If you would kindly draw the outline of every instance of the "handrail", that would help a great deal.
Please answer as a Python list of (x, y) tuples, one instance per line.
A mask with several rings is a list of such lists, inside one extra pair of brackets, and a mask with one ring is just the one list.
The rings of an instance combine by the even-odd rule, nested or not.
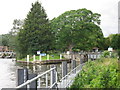
[(28, 80), (24, 83), (16, 87), (16, 89), (22, 88), (23, 87), (31, 83), (44, 75), (51, 71), (55, 69), (57, 67), (54, 67), (49, 70), (37, 76), (30, 80)]
[[(71, 74), (73, 74), (71, 73), (82, 65), (83, 65), (85, 64), (81, 64), (79, 65), (73, 69), (66, 75), (59, 81), (61, 82), (65, 79)], [(66, 89), (72, 81), (71, 79), (70, 82), (69, 82), (65, 85), (64, 85)], [(79, 74), (77, 72), (74, 74)], [(78, 71), (79, 72), (81, 69), (78, 70)], [(60, 86), (60, 88), (61, 88), (61, 87)]]

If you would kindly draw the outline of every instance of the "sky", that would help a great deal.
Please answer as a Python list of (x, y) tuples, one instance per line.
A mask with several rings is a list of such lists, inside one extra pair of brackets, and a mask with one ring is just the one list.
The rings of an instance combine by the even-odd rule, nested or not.
[(66, 11), (73, 10), (82, 9), (80, 8), (85, 8), (92, 11), (92, 12), (101, 14), (100, 20), (101, 18), (101, 24), (100, 26), (105, 37), (109, 36), (110, 34), (114, 34), (118, 33), (118, 1), (120, 0), (1, 0), (0, 3), (0, 34), (5, 34), (9, 32), (12, 29), (13, 25), (13, 20), (16, 19), (21, 19), (21, 20), (25, 19), (32, 6), (30, 5), (36, 1), (38, 1), (42, 3), (42, 5), (46, 11), (47, 15), (50, 20), (54, 18), (55, 17), (57, 17)]

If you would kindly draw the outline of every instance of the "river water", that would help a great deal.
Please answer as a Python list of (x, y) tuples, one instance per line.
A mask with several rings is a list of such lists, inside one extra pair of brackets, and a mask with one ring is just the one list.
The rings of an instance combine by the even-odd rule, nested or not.
[(15, 79), (16, 81), (16, 77), (15, 74), (16, 76), (16, 71), (17, 69), (15, 63), (16, 62), (12, 62), (12, 59), (0, 59), (0, 89), (1, 90), (1, 88), (10, 88), (15, 87), (16, 84)]
[[(17, 75), (17, 69), (22, 68), (29, 68), (29, 73), (34, 73), (39, 74), (44, 72), (48, 70), (49, 70), (51, 65), (29, 65), (17, 63), (11, 59), (0, 59), (0, 89), (1, 90), (1, 88), (12, 88), (16, 87), (17, 84), (16, 83), (17, 77), (16, 79)], [(59, 75), (58, 74), (59, 78), (58, 76), (59, 80), (61, 77), (61, 71), (62, 73), (61, 67), (62, 69), (61, 64), (54, 64), (57, 66), (57, 70)], [(71, 69), (71, 65), (70, 62), (67, 66), (68, 68), (68, 73)]]

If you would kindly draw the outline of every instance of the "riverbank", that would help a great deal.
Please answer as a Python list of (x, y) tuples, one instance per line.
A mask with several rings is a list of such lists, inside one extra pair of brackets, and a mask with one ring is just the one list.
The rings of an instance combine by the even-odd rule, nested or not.
[(16, 60), (16, 62), (20, 63), (33, 64), (42, 64), (40, 65), (49, 64), (56, 64), (64, 62), (62, 61), (67, 61), (69, 64), (71, 61), (71, 59), (58, 59), (60, 60), (56, 59), (58, 60), (47, 60), (39, 61), (41, 60), (31, 61), (27, 62), (27, 61)]

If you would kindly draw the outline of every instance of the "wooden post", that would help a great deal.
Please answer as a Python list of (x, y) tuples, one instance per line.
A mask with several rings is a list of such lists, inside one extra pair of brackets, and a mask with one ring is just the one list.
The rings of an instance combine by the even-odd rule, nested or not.
[(74, 69), (76, 66), (76, 60), (72, 60), (71, 65), (71, 70), (72, 68), (74, 74), (75, 72), (76, 74), (76, 70), (73, 70)]
[(47, 56), (47, 60), (49, 60), (49, 53)]
[[(17, 86), (21, 85), (22, 84), (28, 80), (28, 69), (18, 69), (17, 72)], [(24, 90), (27, 90), (27, 86), (25, 86), (20, 89), (17, 90), (23, 90), (24, 87)]]
[[(30, 84), (30, 88), (29, 86), (30, 89), (28, 90), (34, 90), (32, 89), (37, 90), (37, 81), (38, 80), (34, 81), (31, 83)], [(29, 74), (28, 77), (29, 80), (37, 76), (37, 74)]]
[(63, 61), (62, 64), (62, 76), (63, 78), (66, 74), (67, 76), (67, 61)]
[(29, 55), (27, 55), (27, 62), (29, 62)]
[(34, 54), (33, 56), (33, 61), (35, 62), (36, 61), (35, 56)]
[(62, 54), (60, 54), (60, 59), (62, 59)]

